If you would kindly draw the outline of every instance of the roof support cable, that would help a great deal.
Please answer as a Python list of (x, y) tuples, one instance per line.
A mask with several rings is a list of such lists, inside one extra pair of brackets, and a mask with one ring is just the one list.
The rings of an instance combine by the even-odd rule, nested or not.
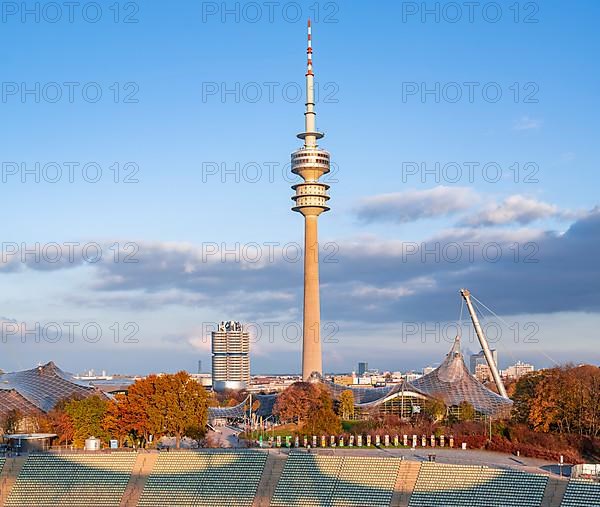
[[(491, 313), (508, 327), (510, 328), (509, 324), (501, 317), (497, 315), (494, 311), (489, 308), (475, 297), (476, 296), (471, 296), (472, 298), (485, 308)], [(559, 366), (559, 363), (556, 361), (551, 357), (544, 351), (543, 350), (538, 348), (539, 349), (535, 349), (538, 351), (553, 363), (555, 364), (553, 365)]]

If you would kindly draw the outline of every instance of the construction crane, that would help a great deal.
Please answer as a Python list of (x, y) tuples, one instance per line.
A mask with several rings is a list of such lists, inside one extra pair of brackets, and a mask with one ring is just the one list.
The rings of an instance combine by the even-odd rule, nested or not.
[(461, 289), (460, 293), (464, 300), (467, 306), (472, 322), (483, 352), (491, 372), (494, 381), (501, 396), (508, 399), (508, 396), (504, 385), (502, 381), (496, 364), (493, 358), (488, 344), (471, 301), (471, 292), (467, 289)]

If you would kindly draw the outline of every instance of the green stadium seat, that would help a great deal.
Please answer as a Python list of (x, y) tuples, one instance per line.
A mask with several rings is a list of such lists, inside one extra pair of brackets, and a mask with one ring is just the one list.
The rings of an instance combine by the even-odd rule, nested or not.
[(426, 462), (422, 464), (417, 479), (414, 490), (410, 498), (409, 507), (505, 507), (509, 506), (530, 507), (540, 507), (548, 479), (546, 475), (530, 474), (515, 470), (496, 469), (482, 466), (450, 465)]
[(153, 470), (148, 479), (139, 502), (139, 507), (192, 506), (223, 507), (227, 506), (244, 507), (251, 507), (263, 472), (267, 457), (266, 452), (252, 451), (202, 450), (204, 451), (187, 451), (165, 452), (160, 454)]
[(600, 507), (600, 483), (585, 479), (571, 479), (568, 483), (561, 505), (561, 507)]
[(396, 458), (357, 457), (353, 456), (329, 456), (292, 452), (287, 459), (271, 502), (272, 507), (304, 506), (333, 507), (386, 507), (390, 505), (392, 498), (401, 460)]
[(135, 453), (122, 453), (98, 454), (81, 453), (65, 454), (30, 454), (21, 470), (6, 502), (4, 507), (53, 507), (57, 506), (70, 507), (80, 507), (84, 505), (92, 505), (96, 507), (118, 507), (127, 486), (136, 457)]

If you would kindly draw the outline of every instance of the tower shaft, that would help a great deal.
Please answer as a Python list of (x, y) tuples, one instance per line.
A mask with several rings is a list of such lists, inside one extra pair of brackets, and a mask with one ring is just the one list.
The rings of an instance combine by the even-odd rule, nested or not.
[(308, 379), (313, 372), (322, 373), (322, 356), (320, 336), (320, 305), (319, 272), (318, 227), (316, 215), (306, 215), (305, 220), (304, 296), (303, 319), (303, 341), (302, 374), (304, 380)]

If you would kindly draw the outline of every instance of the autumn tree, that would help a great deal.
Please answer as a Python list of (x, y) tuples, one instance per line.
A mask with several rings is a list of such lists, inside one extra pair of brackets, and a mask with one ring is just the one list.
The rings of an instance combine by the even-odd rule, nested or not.
[(181, 438), (185, 436), (196, 438), (204, 434), (208, 415), (209, 397), (205, 389), (185, 372), (180, 372), (175, 374), (159, 375), (151, 375), (132, 384), (126, 395), (117, 397), (114, 403), (108, 405), (103, 424), (104, 429), (121, 441), (128, 436), (146, 443), (152, 434), (158, 438), (162, 436), (174, 436), (176, 440), (176, 447), (180, 447)]
[(319, 392), (315, 384), (306, 382), (296, 382), (287, 388), (278, 395), (274, 408), (274, 412), (283, 423), (292, 422), (300, 424), (304, 423), (314, 414), (316, 406), (318, 402)]
[(22, 413), (17, 409), (12, 409), (7, 412), (5, 416), (0, 423), (0, 428), (2, 428), (5, 433), (9, 433), (13, 434), (18, 432), (19, 430), (20, 423), (23, 417)]
[(534, 430), (540, 432), (552, 432), (578, 434), (582, 436), (593, 437), (600, 437), (600, 368), (589, 365), (576, 367), (568, 365), (534, 372), (524, 376), (516, 384), (513, 398), (514, 402), (512, 416), (514, 421), (528, 424)]
[(318, 396), (314, 408), (314, 412), (308, 420), (306, 427), (307, 432), (311, 434), (336, 434), (342, 431), (342, 427), (341, 422), (334, 410), (333, 405), (333, 401), (329, 389), (322, 385), (317, 386)]
[(114, 399), (108, 402), (102, 424), (102, 428), (109, 434), (111, 438), (117, 438), (119, 447), (122, 447), (125, 439), (131, 432), (126, 420), (127, 414), (127, 406), (128, 404), (126, 396), (122, 394), (117, 394)]
[(562, 395), (556, 387), (560, 383), (560, 370), (555, 368), (544, 371), (541, 375), (539, 380), (534, 389), (533, 397), (530, 401), (528, 417), (528, 421), (530, 425), (535, 431), (548, 432), (552, 429), (557, 429), (562, 432), (560, 424), (561, 416), (563, 409), (560, 405), (560, 399)]
[(59, 444), (66, 444), (72, 442), (74, 435), (73, 419), (66, 413), (65, 408), (68, 403), (73, 400), (67, 399), (63, 399), (58, 402), (53, 409), (50, 410), (47, 415), (50, 427), (52, 428), (52, 432), (57, 434)]
[(220, 406), (230, 407), (235, 406), (239, 404), (245, 400), (248, 396), (248, 391), (244, 389), (236, 390), (230, 389), (226, 389), (223, 391), (214, 393), (215, 398), (217, 399)]
[(328, 433), (333, 434), (341, 431), (341, 423), (333, 408), (333, 402), (329, 390), (324, 386), (319, 384), (303, 382), (295, 382), (278, 396), (273, 412), (280, 417), (281, 422), (295, 422), (306, 431), (313, 434), (322, 433)]
[(512, 419), (516, 422), (525, 423), (529, 423), (529, 418), (533, 401), (536, 395), (537, 385), (543, 380), (543, 371), (537, 371), (525, 375), (519, 379), (514, 386), (514, 392), (511, 397), (513, 401), (512, 414)]
[(156, 391), (151, 406), (151, 426), (160, 427), (162, 434), (175, 436), (177, 449), (182, 437), (192, 433), (194, 437), (204, 433), (208, 414), (208, 397), (206, 391), (199, 383), (192, 379), (188, 373), (183, 371), (172, 375), (164, 375), (156, 378)]
[(126, 395), (118, 398), (119, 413), (119, 417), (122, 421), (125, 428), (133, 440), (139, 440), (143, 443), (147, 442), (151, 434), (159, 435), (162, 429), (157, 425), (153, 425), (153, 421), (151, 418), (153, 401), (156, 395), (156, 381), (158, 377), (155, 375), (151, 375), (143, 379), (138, 379), (129, 388)]
[(346, 420), (354, 418), (354, 396), (353, 391), (349, 389), (344, 391), (340, 394), (339, 401), (339, 405), (342, 418)]

